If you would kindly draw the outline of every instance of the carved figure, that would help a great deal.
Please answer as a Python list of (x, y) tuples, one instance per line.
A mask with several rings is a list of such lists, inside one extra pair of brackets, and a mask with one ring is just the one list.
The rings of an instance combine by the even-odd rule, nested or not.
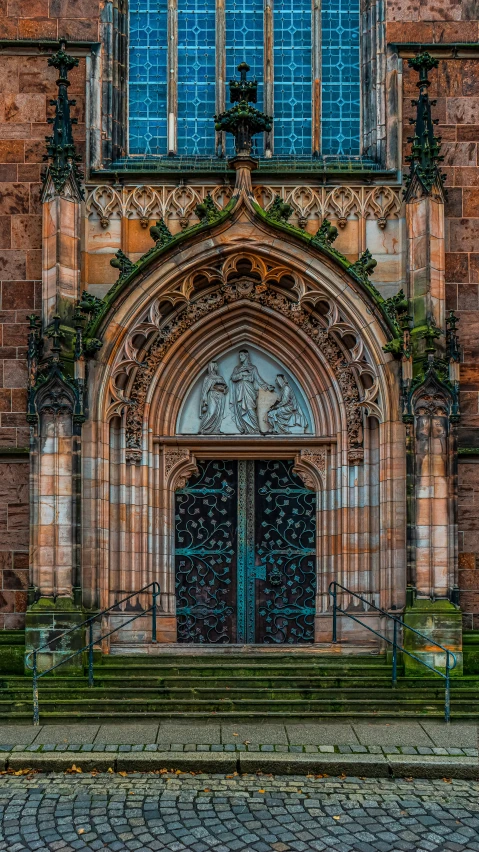
[(272, 428), (272, 431), (277, 434), (285, 434), (290, 433), (292, 428), (296, 426), (301, 427), (305, 432), (307, 427), (307, 421), (299, 407), (296, 397), (284, 374), (278, 374), (276, 378), (276, 383), (279, 389), (279, 398), (268, 411), (267, 418)]
[(212, 360), (208, 365), (208, 370), (203, 382), (200, 403), (200, 421), (199, 434), (217, 434), (221, 432), (221, 424), (224, 417), (224, 412), (226, 397), (228, 391), (228, 387), (225, 380), (218, 371), (218, 363)]
[(249, 352), (242, 349), (239, 353), (239, 363), (234, 369), (230, 379), (230, 387), (231, 391), (230, 404), (233, 419), (238, 429), (241, 434), (254, 434), (260, 432), (257, 408), (258, 394), (259, 389), (274, 391), (274, 387), (265, 382), (261, 377), (256, 366), (251, 363)]

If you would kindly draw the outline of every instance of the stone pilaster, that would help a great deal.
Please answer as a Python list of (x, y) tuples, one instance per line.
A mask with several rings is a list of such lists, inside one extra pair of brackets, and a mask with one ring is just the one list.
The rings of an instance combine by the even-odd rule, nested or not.
[[(427, 641), (406, 630), (404, 634), (405, 647), (426, 664), (445, 669), (445, 655), (435, 642), (454, 652), (458, 658), (457, 672), (462, 671), (462, 648), (461, 615), (455, 601), (457, 577), (456, 541), (456, 453), (455, 426), (458, 419), (456, 374), (457, 340), (446, 327), (445, 304), (445, 228), (443, 179), (438, 167), (440, 160), (440, 140), (435, 137), (428, 91), (430, 84), (427, 73), (439, 64), (426, 52), (410, 60), (409, 64), (419, 73), (415, 132), (411, 140), (410, 171), (405, 192), (408, 247), (408, 271), (409, 299), (412, 327), (404, 347), (403, 370), (404, 405), (403, 414), (408, 434), (408, 566), (411, 591), (404, 622), (429, 637)], [(409, 657), (405, 657), (406, 672), (414, 674), (419, 664)]]
[[(70, 106), (75, 102), (68, 99), (68, 73), (79, 61), (65, 53), (64, 41), (57, 52), (47, 61), (59, 71), (57, 97), (52, 136), (47, 139), (47, 168), (43, 178), (43, 249), (42, 316), (31, 318), (28, 355), (29, 377), (27, 418), (31, 426), (31, 486), (30, 599), (26, 617), (26, 652), (40, 648), (85, 619), (81, 606), (80, 575), (80, 477), (81, 427), (83, 420), (84, 372), (80, 314), (75, 310), (80, 294), (80, 232), (82, 189), (77, 155), (73, 139)], [(59, 641), (57, 650), (54, 642), (38, 658), (39, 669), (48, 669), (82, 645), (82, 631)], [(82, 666), (79, 655), (67, 665), (74, 671)]]

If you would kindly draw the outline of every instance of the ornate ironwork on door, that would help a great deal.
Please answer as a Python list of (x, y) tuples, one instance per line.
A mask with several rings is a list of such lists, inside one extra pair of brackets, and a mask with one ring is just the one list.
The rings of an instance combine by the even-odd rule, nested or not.
[[(256, 505), (255, 552), (256, 570), (258, 578), (256, 589), (256, 642), (269, 644), (284, 643), (291, 644), (312, 642), (314, 638), (314, 624), (316, 581), (316, 494), (305, 487), (300, 478), (292, 472), (293, 462), (287, 461), (256, 462), (255, 479)], [(264, 570), (258, 572), (258, 565)]]
[(236, 540), (237, 462), (208, 461), (198, 464), (199, 475), (191, 478), (183, 489), (176, 492), (176, 505), (175, 520), (176, 540), (175, 555), (178, 641), (194, 643), (227, 643), (236, 641)]
[(198, 465), (201, 472), (176, 494), (176, 587), (179, 642), (198, 643), (299, 644), (313, 642), (316, 582), (316, 497), (293, 472), (293, 461), (211, 461)]

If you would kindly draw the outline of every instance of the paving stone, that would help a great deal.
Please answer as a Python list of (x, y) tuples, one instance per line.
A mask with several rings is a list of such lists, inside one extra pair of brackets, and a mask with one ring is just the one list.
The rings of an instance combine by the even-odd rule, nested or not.
[[(222, 733), (222, 743), (228, 743), (238, 739), (238, 743), (247, 743), (262, 745), (268, 744), (275, 745), (288, 744), (288, 739), (284, 725), (277, 723), (272, 723), (259, 721), (255, 721), (250, 723), (222, 723), (221, 727)], [(237, 733), (237, 737), (233, 735)]]
[(353, 722), (353, 728), (359, 742), (364, 745), (375, 745), (379, 744), (383, 747), (387, 745), (399, 746), (402, 744), (407, 744), (412, 743), (417, 746), (423, 746), (442, 745), (442, 743), (437, 743), (433, 742), (419, 722), (399, 719), (395, 719), (390, 722), (376, 721), (376, 720)]
[(358, 740), (351, 724), (347, 723), (325, 722), (314, 723), (307, 721), (303, 723), (286, 723), (286, 729), (290, 744), (315, 745), (321, 746), (326, 745), (343, 745), (358, 744)]
[[(155, 743), (157, 740), (158, 724), (150, 723), (129, 723), (128, 725), (116, 724), (105, 724), (101, 725), (94, 740), (94, 744), (109, 744), (113, 743), (122, 744)], [(89, 736), (88, 743), (93, 739)]]

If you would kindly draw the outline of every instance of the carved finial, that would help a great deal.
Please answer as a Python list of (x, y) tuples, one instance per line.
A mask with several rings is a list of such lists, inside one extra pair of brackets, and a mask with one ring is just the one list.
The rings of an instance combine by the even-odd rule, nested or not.
[(434, 58), (426, 51), (408, 60), (408, 65), (420, 74), (417, 84), (419, 91), (418, 99), (412, 101), (413, 106), (417, 107), (416, 118), (410, 121), (415, 125), (415, 135), (407, 139), (412, 144), (410, 156), (406, 158), (410, 165), (410, 171), (406, 178), (406, 197), (415, 177), (428, 195), (434, 186), (442, 188), (445, 177), (438, 169), (438, 163), (445, 159), (440, 155), (441, 143), (441, 138), (434, 135), (434, 126), (438, 121), (432, 119), (431, 106), (435, 105), (436, 101), (430, 101), (428, 91), (430, 84), (427, 73), (438, 66), (438, 60)]
[(61, 316), (57, 314), (53, 316), (52, 323), (46, 331), (46, 336), (50, 338), (52, 342), (51, 345), (51, 349), (54, 361), (58, 361), (61, 350), (61, 342), (64, 337), (64, 333), (60, 328)]
[(451, 361), (458, 362), (460, 357), (459, 346), (459, 340), (456, 327), (459, 319), (451, 309), (448, 316), (446, 319), (446, 344), (448, 356)]
[(68, 98), (68, 88), (70, 84), (68, 77), (68, 72), (78, 65), (78, 59), (71, 56), (65, 52), (66, 40), (60, 40), (59, 50), (48, 59), (48, 64), (58, 69), (59, 74), (56, 84), (58, 88), (57, 99), (50, 101), (50, 105), (55, 106), (55, 116), (48, 121), (53, 125), (53, 135), (46, 137), (47, 152), (44, 156), (44, 160), (48, 161), (48, 166), (43, 178), (44, 186), (50, 176), (57, 192), (62, 192), (68, 179), (70, 179), (80, 198), (84, 197), (81, 181), (84, 175), (78, 167), (81, 157), (77, 154), (72, 132), (72, 125), (76, 123), (76, 119), (72, 119), (70, 113), (70, 106), (74, 106), (76, 101)]
[(257, 101), (257, 80), (247, 81), (247, 73), (251, 68), (244, 62), (237, 66), (240, 73), (240, 80), (231, 80), (229, 84), (230, 92), (230, 102), (235, 105), (228, 110), (215, 117), (215, 130), (232, 133), (235, 140), (235, 150), (237, 155), (251, 155), (252, 137), (261, 132), (269, 132), (272, 127), (272, 118), (249, 105)]

